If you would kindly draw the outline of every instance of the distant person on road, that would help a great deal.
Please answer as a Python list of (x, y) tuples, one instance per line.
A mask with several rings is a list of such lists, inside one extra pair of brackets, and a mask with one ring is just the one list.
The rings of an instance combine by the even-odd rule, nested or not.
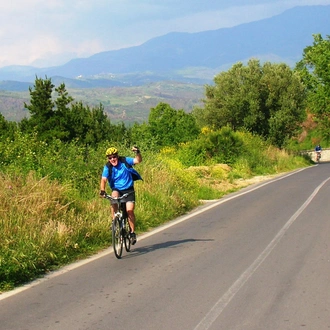
[[(130, 193), (126, 199), (126, 207), (131, 231), (130, 236), (132, 245), (136, 244), (135, 223), (135, 216), (134, 211), (135, 205), (135, 201), (134, 180), (138, 180), (142, 179), (140, 176), (132, 167), (142, 161), (142, 157), (138, 147), (133, 147), (132, 150), (135, 154), (135, 157), (122, 157), (118, 155), (118, 150), (114, 147), (106, 149), (106, 156), (108, 160), (107, 164), (104, 167), (100, 183), (100, 196), (105, 197), (106, 193), (105, 191), (107, 181), (112, 191), (111, 196), (114, 197), (120, 197), (126, 193)], [(112, 219), (116, 210), (116, 205), (111, 204), (111, 207)]]
[(322, 148), (321, 147), (319, 143), (315, 148), (316, 156), (316, 161), (319, 161), (321, 157)]

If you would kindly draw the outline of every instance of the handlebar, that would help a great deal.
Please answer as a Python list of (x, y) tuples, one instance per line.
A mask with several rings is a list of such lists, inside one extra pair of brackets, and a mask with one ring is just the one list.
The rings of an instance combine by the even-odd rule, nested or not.
[(113, 197), (110, 195), (106, 194), (105, 193), (104, 198), (108, 199), (113, 202), (119, 203), (119, 202), (127, 197), (130, 193), (130, 192), (126, 193), (121, 196), (117, 197)]

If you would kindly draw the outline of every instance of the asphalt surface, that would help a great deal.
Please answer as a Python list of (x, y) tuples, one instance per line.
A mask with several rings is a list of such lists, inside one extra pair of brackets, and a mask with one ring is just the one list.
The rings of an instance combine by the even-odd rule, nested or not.
[(330, 329), (330, 297), (329, 293), (330, 261), (329, 248), (330, 226), (329, 216), (330, 212), (330, 163), (321, 164), (243, 189), (218, 201), (208, 203), (190, 214), (177, 219), (154, 231), (138, 237), (138, 241), (129, 254), (125, 252), (122, 260), (117, 260), (110, 249), (90, 259), (74, 264), (29, 285), (9, 293), (0, 295), (0, 330), (91, 329), (142, 329), (146, 330), (171, 329), (253, 330), (260, 329)]

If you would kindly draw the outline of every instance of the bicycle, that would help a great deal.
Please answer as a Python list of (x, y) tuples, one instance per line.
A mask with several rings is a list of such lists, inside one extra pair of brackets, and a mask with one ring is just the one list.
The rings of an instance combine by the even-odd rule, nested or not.
[(321, 152), (320, 151), (316, 151), (316, 162), (318, 162), (319, 164), (321, 157)]
[(111, 227), (112, 235), (112, 243), (115, 255), (119, 259), (121, 258), (123, 250), (124, 245), (126, 252), (130, 252), (131, 246), (131, 238), (130, 236), (131, 228), (129, 224), (128, 217), (126, 209), (126, 203), (125, 199), (129, 194), (129, 192), (119, 197), (113, 197), (107, 194), (106, 193), (105, 198), (109, 199), (112, 203), (117, 205), (117, 210), (114, 216)]

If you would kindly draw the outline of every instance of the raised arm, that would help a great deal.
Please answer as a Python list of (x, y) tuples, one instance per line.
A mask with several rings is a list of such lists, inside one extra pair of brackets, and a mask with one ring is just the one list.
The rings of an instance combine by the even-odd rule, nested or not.
[(140, 151), (138, 147), (136, 146), (135, 145), (132, 149), (132, 150), (135, 154), (134, 160), (134, 164), (138, 164), (142, 162), (142, 156)]

